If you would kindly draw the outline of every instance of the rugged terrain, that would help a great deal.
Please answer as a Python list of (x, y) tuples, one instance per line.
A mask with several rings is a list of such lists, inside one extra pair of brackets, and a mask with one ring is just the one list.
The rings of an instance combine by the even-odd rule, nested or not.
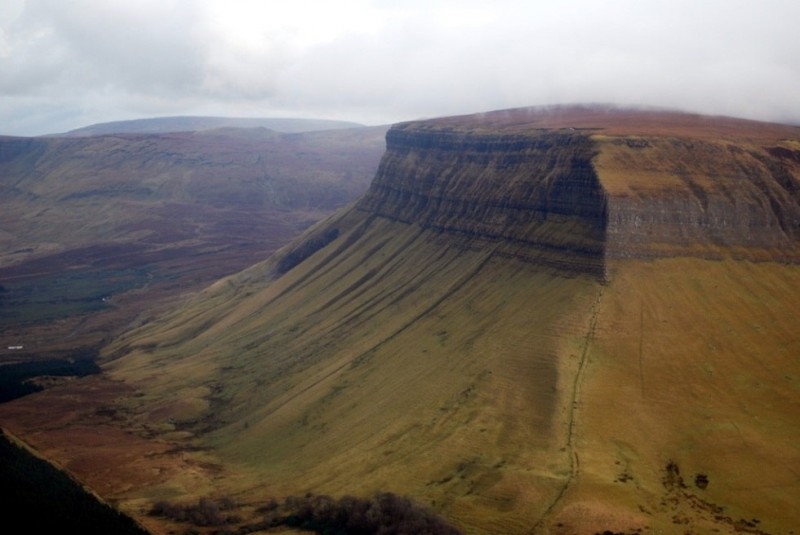
[[(791, 533), (800, 522), (795, 505), (800, 499), (800, 339), (795, 328), (800, 296), (800, 128), (676, 113), (574, 107), (516, 110), (401, 124), (387, 132), (387, 149), (370, 188), (358, 202), (319, 223), (268, 260), (219, 281), (182, 306), (117, 338), (104, 350), (106, 377), (82, 380), (0, 407), (10, 428), (156, 530), (171, 529), (142, 514), (154, 501), (226, 494), (246, 504), (307, 491), (368, 496), (379, 489), (412, 496), (469, 533)], [(42, 407), (66, 406), (58, 422), (39, 416)], [(80, 444), (64, 445), (65, 432), (80, 437)], [(80, 397), (80, 389), (92, 391), (92, 402)]]
[[(0, 347), (23, 345), (23, 352), (34, 354), (94, 346), (143, 313), (159, 308), (171, 299), (260, 261), (312, 223), (359, 196), (368, 186), (384, 148), (384, 128), (356, 128), (285, 134), (263, 128), (199, 127), (226, 124), (223, 119), (186, 118), (182, 121), (157, 120), (114, 123), (92, 127), (100, 131), (123, 131), (89, 136), (94, 130), (81, 131), (83, 137), (0, 138), (0, 286)], [(278, 126), (319, 128), (318, 122), (275, 120)], [(125, 133), (146, 128), (194, 128), (181, 132)]]

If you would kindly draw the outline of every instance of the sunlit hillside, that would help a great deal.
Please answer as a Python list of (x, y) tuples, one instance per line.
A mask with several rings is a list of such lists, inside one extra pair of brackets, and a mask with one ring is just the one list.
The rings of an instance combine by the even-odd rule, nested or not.
[[(369, 190), (359, 201), (316, 225), (268, 260), (213, 284), (185, 305), (114, 340), (104, 351), (104, 370), (127, 393), (102, 399), (115, 418), (92, 419), (152, 454), (148, 461), (74, 463), (77, 475), (109, 486), (108, 494), (156, 531), (170, 529), (143, 514), (154, 501), (227, 494), (246, 504), (310, 492), (365, 497), (384, 490), (412, 497), (468, 533), (790, 533), (800, 522), (794, 503), (800, 501), (800, 339), (795, 328), (800, 296), (800, 130), (792, 127), (701, 116), (587, 108), (511, 111), (395, 125), (387, 134), (387, 151)], [(36, 399), (0, 408), (17, 430), (70, 466), (78, 450), (56, 447), (59, 432), (36, 419)], [(122, 473), (138, 465), (140, 476), (131, 486), (110, 488), (108, 471)], [(64, 424), (74, 431), (83, 426), (80, 414)], [(38, 400), (59, 400), (57, 390)], [(109, 455), (125, 450), (104, 444)]]

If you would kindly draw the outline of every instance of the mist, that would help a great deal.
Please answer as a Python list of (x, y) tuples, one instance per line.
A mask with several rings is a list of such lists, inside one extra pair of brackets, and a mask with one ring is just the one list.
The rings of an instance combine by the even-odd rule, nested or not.
[(300, 117), (350, 120), (370, 124), (516, 107), (565, 103), (598, 102), (628, 106), (653, 106), (779, 122), (800, 123), (800, 47), (795, 36), (800, 4), (789, 1), (656, 1), (474, 2), (434, 0), (398, 3), (385, 1), (297, 2), (151, 0), (136, 2), (97, 0), (6, 0), (0, 7), (0, 134), (33, 135), (60, 132), (97, 122), (167, 115), (222, 115), (252, 117)]

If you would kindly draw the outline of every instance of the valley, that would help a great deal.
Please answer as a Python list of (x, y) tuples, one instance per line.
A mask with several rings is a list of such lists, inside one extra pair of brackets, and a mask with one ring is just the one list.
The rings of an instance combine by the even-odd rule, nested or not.
[[(286, 246), (265, 245), (260, 259), (242, 256), (236, 272), (199, 271), (192, 290), (102, 339), (101, 374), (70, 381), (0, 406), (2, 424), (157, 534), (189, 527), (147, 514), (158, 501), (190, 503), (205, 497), (231, 497), (248, 523), (268, 500), (315, 494), (368, 498), (381, 491), (407, 496), (466, 533), (594, 534), (599, 533), (792, 533), (800, 520), (793, 504), (800, 500), (800, 341), (795, 328), (800, 295), (800, 129), (796, 127), (678, 113), (577, 106), (510, 110), (397, 124), (386, 133), (386, 150), (367, 190), (354, 201), (301, 230)], [(172, 244), (198, 242), (189, 232), (176, 240), (144, 227), (141, 256), (188, 278), (207, 258), (227, 259), (223, 245), (209, 238), (200, 257)], [(111, 269), (115, 255), (105, 253), (93, 269)], [(29, 258), (25, 273), (50, 273)], [(8, 289), (11, 296), (24, 292), (20, 275)], [(119, 270), (109, 280), (138, 285)], [(298, 223), (298, 212), (289, 212), (277, 221)], [(65, 267), (76, 261), (54, 255)], [(201, 224), (188, 214), (183, 225)]]
[[(329, 130), (283, 133), (261, 127), (233, 128), (221, 118), (178, 118), (104, 125), (80, 131), (61, 137), (29, 138), (0, 138), (0, 191), (3, 207), (0, 223), (0, 293), (3, 348), (22, 344), (26, 359), (37, 353), (81, 347), (98, 347), (138, 317), (159, 312), (184, 295), (265, 258), (313, 222), (350, 201), (366, 189), (383, 150), (383, 128), (342, 128)], [(319, 128), (328, 123), (276, 120), (275, 125), (292, 129)], [(196, 128), (184, 131), (163, 131), (171, 127)]]

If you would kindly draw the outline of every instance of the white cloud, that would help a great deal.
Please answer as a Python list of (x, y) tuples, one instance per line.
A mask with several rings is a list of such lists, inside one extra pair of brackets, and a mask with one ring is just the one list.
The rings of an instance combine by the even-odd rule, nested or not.
[(794, 25), (800, 18), (800, 4), (792, 1), (632, 1), (486, 1), (415, 0), (400, 3), (386, 0), (301, 1), (217, 0), (150, 0), (137, 2), (100, 0), (7, 0), (0, 8), (0, 133), (35, 134), (64, 130), (92, 122), (161, 114), (299, 115), (380, 122), (529, 105), (583, 101), (657, 105), (756, 118), (800, 122), (800, 54)]

